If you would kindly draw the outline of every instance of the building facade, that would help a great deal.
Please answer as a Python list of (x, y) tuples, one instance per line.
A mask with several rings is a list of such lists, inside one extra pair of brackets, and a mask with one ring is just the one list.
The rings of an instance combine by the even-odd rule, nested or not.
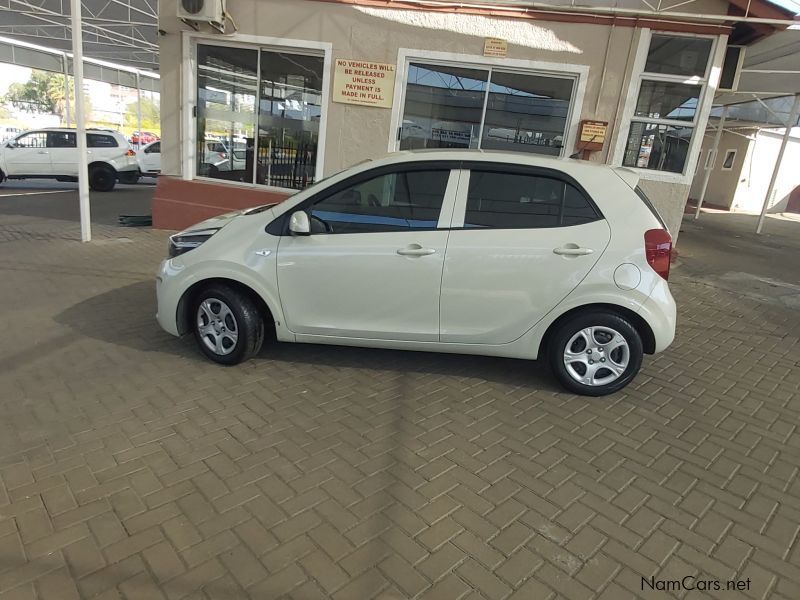
[[(697, 199), (701, 193), (705, 171), (710, 171), (703, 206), (736, 212), (760, 213), (779, 152), (785, 129), (761, 129), (744, 127), (733, 130), (725, 130), (722, 134), (716, 157), (713, 153), (713, 133), (707, 136), (702, 148), (697, 171), (690, 192), (690, 198)], [(800, 212), (800, 173), (792, 168), (784, 168), (779, 171), (767, 208), (767, 213)], [(800, 163), (800, 128), (794, 128), (790, 134), (783, 159), (783, 165), (795, 165)]]
[[(655, 20), (636, 15), (523, 10), (494, 1), (449, 6), (367, 0), (228, 0), (227, 9), (233, 19), (223, 35), (204, 25), (197, 32), (176, 18), (178, 0), (160, 1), (162, 171), (153, 205), (154, 225), (165, 228), (181, 228), (218, 213), (280, 199), (350, 165), (394, 151), (421, 148), (485, 148), (538, 153), (568, 160), (577, 152), (582, 159), (636, 169), (642, 185), (676, 236), (690, 189), (728, 40), (735, 28), (729, 23), (685, 19)], [(727, 14), (733, 6), (722, 0), (696, 0), (685, 7), (688, 12)]]

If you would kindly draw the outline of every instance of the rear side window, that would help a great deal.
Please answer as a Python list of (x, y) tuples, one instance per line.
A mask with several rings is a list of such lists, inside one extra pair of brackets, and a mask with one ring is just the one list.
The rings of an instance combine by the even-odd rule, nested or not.
[(91, 148), (106, 147), (118, 147), (117, 140), (113, 136), (100, 134), (95, 134), (89, 133), (87, 136), (87, 146)]
[(160, 153), (160, 142), (157, 142), (146, 148), (144, 152), (149, 154), (150, 153)]
[(547, 228), (578, 225), (600, 219), (592, 204), (578, 188), (563, 180), (547, 176), (503, 173), (473, 170), (471, 173), (464, 224), (465, 228), (521, 229)]
[(663, 219), (642, 188), (637, 185), (634, 190), (637, 195), (648, 208), (661, 225), (665, 230), (669, 231)]

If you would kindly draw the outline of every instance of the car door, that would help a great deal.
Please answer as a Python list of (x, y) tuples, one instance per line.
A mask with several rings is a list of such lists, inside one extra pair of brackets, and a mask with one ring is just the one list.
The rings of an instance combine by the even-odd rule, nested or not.
[(441, 296), (441, 342), (504, 344), (517, 339), (540, 320), (573, 290), (588, 273), (603, 253), (610, 239), (610, 228), (591, 200), (578, 184), (558, 171), (537, 169), (529, 170), (508, 165), (487, 165), (474, 167), (463, 175), (446, 253)]
[(53, 175), (57, 175), (76, 176), (78, 170), (77, 165), (78, 161), (76, 141), (76, 135), (74, 132), (52, 131), (47, 133), (47, 145), (50, 156)]
[(8, 175), (38, 175), (47, 176), (51, 175), (51, 163), (49, 150), (47, 146), (48, 132), (34, 131), (22, 135), (12, 142), (13, 146), (8, 147), (5, 152)]
[(440, 163), (395, 166), (355, 176), (316, 196), (301, 207), (310, 215), (312, 234), (305, 236), (284, 235), (279, 242), (277, 267), (280, 299), (288, 328), (297, 334), (407, 341), (439, 341), (439, 299), (443, 262), (459, 173)]

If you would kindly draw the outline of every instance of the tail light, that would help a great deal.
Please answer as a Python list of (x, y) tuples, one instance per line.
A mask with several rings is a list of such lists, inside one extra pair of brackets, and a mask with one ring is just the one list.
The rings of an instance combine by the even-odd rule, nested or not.
[(136, 155), (136, 152), (132, 149), (128, 149), (125, 154), (127, 156), (132, 157)]
[(645, 232), (644, 238), (645, 244), (646, 259), (648, 263), (663, 279), (668, 280), (669, 275), (672, 246), (672, 240), (670, 234), (664, 229), (652, 229)]

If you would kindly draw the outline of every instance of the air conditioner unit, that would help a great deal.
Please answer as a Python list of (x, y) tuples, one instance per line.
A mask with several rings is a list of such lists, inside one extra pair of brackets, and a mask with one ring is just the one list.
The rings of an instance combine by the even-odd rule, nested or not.
[(178, 18), (191, 23), (208, 23), (217, 28), (221, 28), (224, 26), (225, 4), (225, 0), (179, 0), (178, 5), (177, 14)]
[(718, 88), (718, 92), (733, 92), (737, 90), (745, 55), (745, 46), (727, 45)]

